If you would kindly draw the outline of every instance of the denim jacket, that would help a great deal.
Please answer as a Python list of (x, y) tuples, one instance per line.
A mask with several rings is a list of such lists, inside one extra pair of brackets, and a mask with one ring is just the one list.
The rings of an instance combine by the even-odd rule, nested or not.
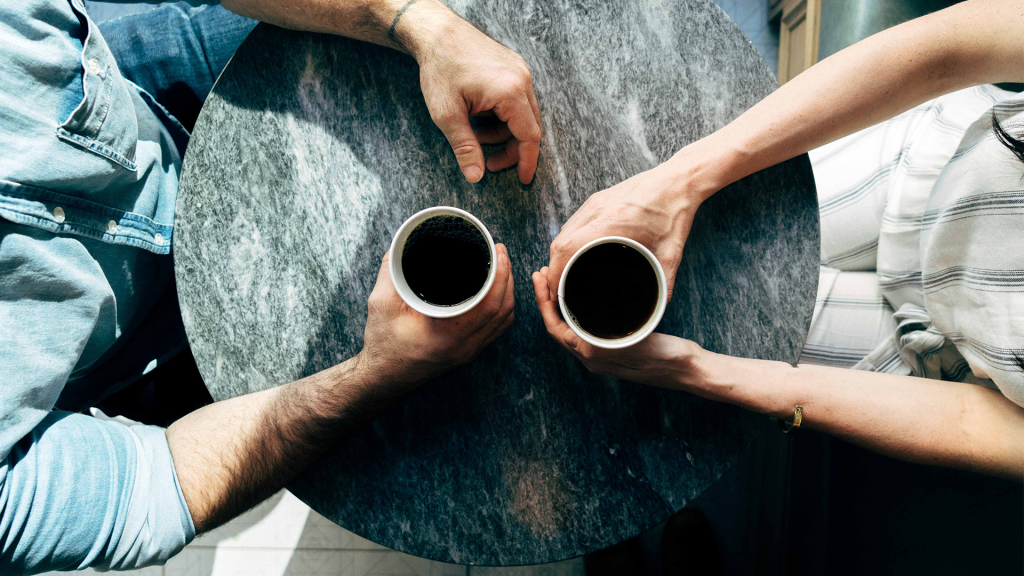
[[(165, 254), (170, 251), (175, 200), (181, 161), (175, 141), (188, 137), (183, 128), (147, 93), (122, 77), (113, 56), (94, 23), (89, 20), (81, 1), (47, 2), (12, 0), (0, 9), (8, 28), (17, 23), (36, 30), (34, 35), (19, 35), (12, 29), (6, 35), (0, 69), (5, 81), (0, 84), (0, 199), (0, 216), (8, 220), (58, 233), (79, 235)], [(73, 26), (64, 38), (49, 37), (40, 42), (38, 34), (46, 34), (49, 22), (34, 19), (28, 8), (52, 13), (60, 3), (69, 5), (55, 21)]]
[(174, 206), (186, 132), (152, 97), (123, 77), (111, 51), (80, 0), (1, 0), (0, 5), (0, 574), (86, 568), (127, 569), (166, 561), (196, 535), (180, 486), (162, 428), (126, 425), (87, 416), (52, 411), (62, 397), (88, 391), (75, 388), (76, 377), (123, 347), (150, 343), (160, 335), (136, 329), (170, 289)]

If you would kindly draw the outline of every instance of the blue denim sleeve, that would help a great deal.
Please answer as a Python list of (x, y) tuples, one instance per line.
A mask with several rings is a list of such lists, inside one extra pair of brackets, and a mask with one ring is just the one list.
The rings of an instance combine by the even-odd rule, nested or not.
[(127, 426), (82, 415), (53, 412), (13, 448), (0, 467), (0, 573), (30, 574), (53, 570), (72, 570), (92, 567), (104, 570), (123, 570), (164, 563), (195, 537), (194, 527), (178, 484), (163, 429), (150, 426)]
[(124, 569), (164, 562), (194, 537), (194, 528), (178, 484), (163, 429), (143, 426), (126, 426), (85, 416), (50, 411), (82, 355), (96, 355), (117, 337), (117, 303), (103, 270), (81, 240), (0, 221), (0, 574), (17, 574), (88, 567)]

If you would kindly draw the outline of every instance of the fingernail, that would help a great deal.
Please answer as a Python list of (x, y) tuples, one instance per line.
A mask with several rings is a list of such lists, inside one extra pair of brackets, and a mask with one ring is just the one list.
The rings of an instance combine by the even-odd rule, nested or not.
[(480, 180), (483, 174), (481, 170), (478, 166), (472, 165), (464, 168), (463, 172), (465, 176), (469, 181), (474, 183)]

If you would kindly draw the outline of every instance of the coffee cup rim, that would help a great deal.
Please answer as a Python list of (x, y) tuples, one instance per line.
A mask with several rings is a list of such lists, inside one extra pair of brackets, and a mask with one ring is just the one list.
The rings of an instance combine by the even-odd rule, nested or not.
[[(497, 254), (494, 240), (485, 225), (477, 218), (465, 210), (448, 206), (435, 206), (419, 211), (405, 220), (393, 237), (389, 251), (389, 272), (392, 283), (402, 300), (414, 310), (429, 317), (438, 318), (451, 318), (469, 311), (481, 302), (489, 292), (495, 280), (497, 267)], [(431, 217), (453, 215), (469, 221), (481, 231), (488, 245), (491, 263), (487, 278), (481, 289), (471, 298), (459, 304), (451, 306), (440, 306), (428, 303), (419, 298), (411, 289), (405, 279), (401, 264), (401, 254), (410, 233), (421, 223)]]
[[(563, 270), (559, 282), (557, 294), (561, 313), (566, 322), (576, 335), (586, 342), (597, 347), (607, 349), (621, 349), (637, 344), (652, 333), (662, 318), (667, 306), (667, 280), (663, 269), (660, 263), (650, 250), (635, 240), (620, 236), (607, 236), (599, 238), (587, 243), (574, 253)], [(577, 259), (584, 253), (595, 246), (609, 243), (620, 243), (631, 247), (643, 254), (655, 271), (659, 287), (658, 299), (654, 312), (645, 324), (637, 331), (622, 338), (612, 339), (600, 338), (588, 333), (577, 325), (572, 319), (566, 306), (564, 297), (565, 283), (568, 272)]]

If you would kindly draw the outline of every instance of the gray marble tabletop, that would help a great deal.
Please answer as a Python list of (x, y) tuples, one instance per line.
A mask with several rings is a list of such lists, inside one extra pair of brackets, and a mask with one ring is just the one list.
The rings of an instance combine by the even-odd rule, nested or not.
[[(408, 55), (348, 39), (258, 26), (237, 52), (202, 111), (186, 157), (177, 206), (174, 256), (181, 307), (193, 353), (213, 398), (223, 399), (283, 384), (341, 362), (360, 350), (368, 296), (392, 235), (407, 216), (432, 205), (460, 206), (478, 216), (513, 257), (517, 323), (472, 363), (428, 384), (332, 450), (288, 487), (320, 514), (375, 542), (422, 557), (463, 564), (514, 565), (562, 560), (620, 542), (663, 520), (710, 486), (770, 423), (767, 418), (684, 394), (593, 376), (548, 338), (533, 300), (530, 273), (546, 264), (550, 240), (588, 196), (665, 160), (681, 147), (723, 126), (777, 87), (773, 75), (737, 26), (710, 0), (599, 2), (572, 0), (452, 1), (452, 8), (525, 58), (532, 71), (545, 129), (536, 181), (524, 189), (512, 171), (488, 175), (475, 186), (464, 181), (444, 136), (431, 122), (419, 89), (417, 65)], [(810, 165), (805, 155), (747, 178), (714, 195), (698, 212), (660, 331), (690, 338), (708, 349), (733, 355), (795, 362), (808, 328), (816, 290), (819, 248), (817, 205)]]

